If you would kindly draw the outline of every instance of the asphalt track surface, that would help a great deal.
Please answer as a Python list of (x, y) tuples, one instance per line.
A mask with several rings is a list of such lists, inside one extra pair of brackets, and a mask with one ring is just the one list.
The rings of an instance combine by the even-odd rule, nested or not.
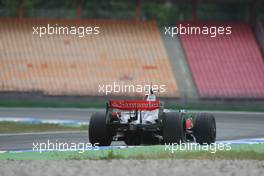
[[(264, 113), (252, 112), (230, 112), (212, 111), (209, 113), (213, 113), (216, 119), (217, 131), (217, 141), (251, 138), (264, 137)], [(35, 133), (13, 134), (0, 134), (0, 150), (28, 150), (32, 149), (34, 143), (38, 143), (50, 141), (50, 142), (85, 143), (89, 142), (88, 137), (88, 132), (84, 131), (85, 132), (55, 132)], [(43, 119), (75, 120), (83, 122), (88, 122), (90, 117), (92, 113), (99, 111), (104, 111), (101, 109), (71, 109), (57, 108), (59, 109), (51, 108), (0, 108), (0, 117), (32, 118)], [(124, 145), (124, 142), (113, 142), (112, 145)]]

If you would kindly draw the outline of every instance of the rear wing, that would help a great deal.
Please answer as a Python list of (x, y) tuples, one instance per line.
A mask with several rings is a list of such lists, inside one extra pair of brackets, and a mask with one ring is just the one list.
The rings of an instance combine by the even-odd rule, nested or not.
[(109, 100), (108, 104), (108, 108), (123, 110), (149, 110), (147, 111), (155, 110), (160, 108), (160, 101), (156, 100), (156, 101), (136, 100)]

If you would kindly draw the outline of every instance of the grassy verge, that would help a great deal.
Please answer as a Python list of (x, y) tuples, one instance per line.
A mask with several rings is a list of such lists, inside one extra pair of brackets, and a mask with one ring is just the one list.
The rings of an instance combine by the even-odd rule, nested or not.
[(0, 107), (31, 107), (29, 108), (39, 107), (50, 108), (48, 107), (57, 108), (105, 108), (105, 103), (103, 102), (88, 102), (90, 103), (84, 102), (72, 102), (55, 100), (52, 101), (44, 100), (39, 101), (35, 100), (6, 100), (4, 101), (0, 100)]
[(84, 125), (80, 126), (68, 126), (56, 124), (30, 124), (26, 123), (10, 122), (0, 122), (0, 133), (20, 133), (33, 132), (37, 132), (56, 131), (76, 131), (87, 130), (88, 128), (89, 127)]
[[(105, 102), (103, 101), (96, 101), (82, 102), (84, 101), (76, 102), (69, 101), (51, 100), (43, 100), (39, 101), (35, 100), (0, 100), (0, 107), (27, 107), (32, 108), (36, 107), (53, 108), (105, 108)], [(219, 102), (217, 103), (200, 103), (172, 104), (168, 104), (167, 103), (166, 108), (173, 109), (177, 109), (198, 110), (210, 110), (229, 111), (237, 111), (260, 112), (264, 112), (264, 106), (258, 106), (249, 103), (242, 105), (238, 103), (223, 103)]]
[(206, 159), (215, 160), (219, 159), (240, 160), (264, 160), (264, 144), (246, 144), (244, 145), (232, 145), (232, 149), (229, 151), (218, 151), (214, 154), (208, 151), (177, 151), (173, 153), (164, 150), (164, 146), (153, 146), (133, 148), (117, 149), (101, 150), (97, 150), (85, 151), (84, 153), (80, 153), (76, 151), (66, 152), (55, 152), (53, 151), (40, 153), (36, 152), (4, 153), (0, 154), (0, 160), (96, 160), (127, 159)]

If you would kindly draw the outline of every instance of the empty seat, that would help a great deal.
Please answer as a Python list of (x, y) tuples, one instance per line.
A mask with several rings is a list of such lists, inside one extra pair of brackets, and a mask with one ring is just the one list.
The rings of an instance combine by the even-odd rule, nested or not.
[[(113, 82), (130, 84), (134, 85), (139, 84), (162, 84), (166, 85), (166, 92), (160, 95), (167, 96), (179, 97), (178, 90), (162, 40), (160, 36), (158, 27), (155, 21), (141, 22), (143, 21), (119, 20), (45, 20), (27, 19), (21, 20), (1, 19), (0, 39), (0, 66), (1, 70), (0, 79), (1, 83), (0, 91), (40, 91), (46, 94), (61, 95), (73, 94), (76, 95), (103, 95), (98, 90), (99, 85), (112, 84)], [(47, 26), (48, 23), (51, 26), (100, 26), (100, 35), (89, 35), (82, 37), (78, 37), (78, 35), (46, 35), (41, 37), (33, 33), (33, 27)], [(127, 95), (126, 91), (122, 93), (114, 95)], [(128, 95), (132, 96), (137, 95), (129, 92)]]
[(215, 24), (207, 23), (193, 24), (200, 27), (205, 26), (225, 26), (223, 27), (232, 26), (232, 35), (218, 35), (217, 37), (213, 38), (207, 35), (182, 35), (180, 36), (194, 80), (199, 93), (202, 98), (264, 98), (264, 62), (250, 26), (248, 24), (234, 23)]

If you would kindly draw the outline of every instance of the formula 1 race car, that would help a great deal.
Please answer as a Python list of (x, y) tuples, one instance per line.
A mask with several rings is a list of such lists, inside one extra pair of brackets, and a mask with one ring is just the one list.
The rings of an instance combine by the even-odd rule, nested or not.
[(163, 103), (156, 99), (156, 97), (152, 90), (151, 90), (149, 94), (145, 96), (144, 100), (110, 100), (107, 104), (106, 113), (96, 113), (91, 116), (89, 127), (89, 140), (93, 145), (106, 146), (110, 145), (112, 141), (123, 141), (128, 145), (134, 145), (147, 144), (147, 145), (176, 143), (195, 142), (202, 144), (210, 144), (216, 141), (216, 125), (214, 116), (212, 114), (204, 113), (188, 113), (184, 111), (175, 112), (163, 109)]

